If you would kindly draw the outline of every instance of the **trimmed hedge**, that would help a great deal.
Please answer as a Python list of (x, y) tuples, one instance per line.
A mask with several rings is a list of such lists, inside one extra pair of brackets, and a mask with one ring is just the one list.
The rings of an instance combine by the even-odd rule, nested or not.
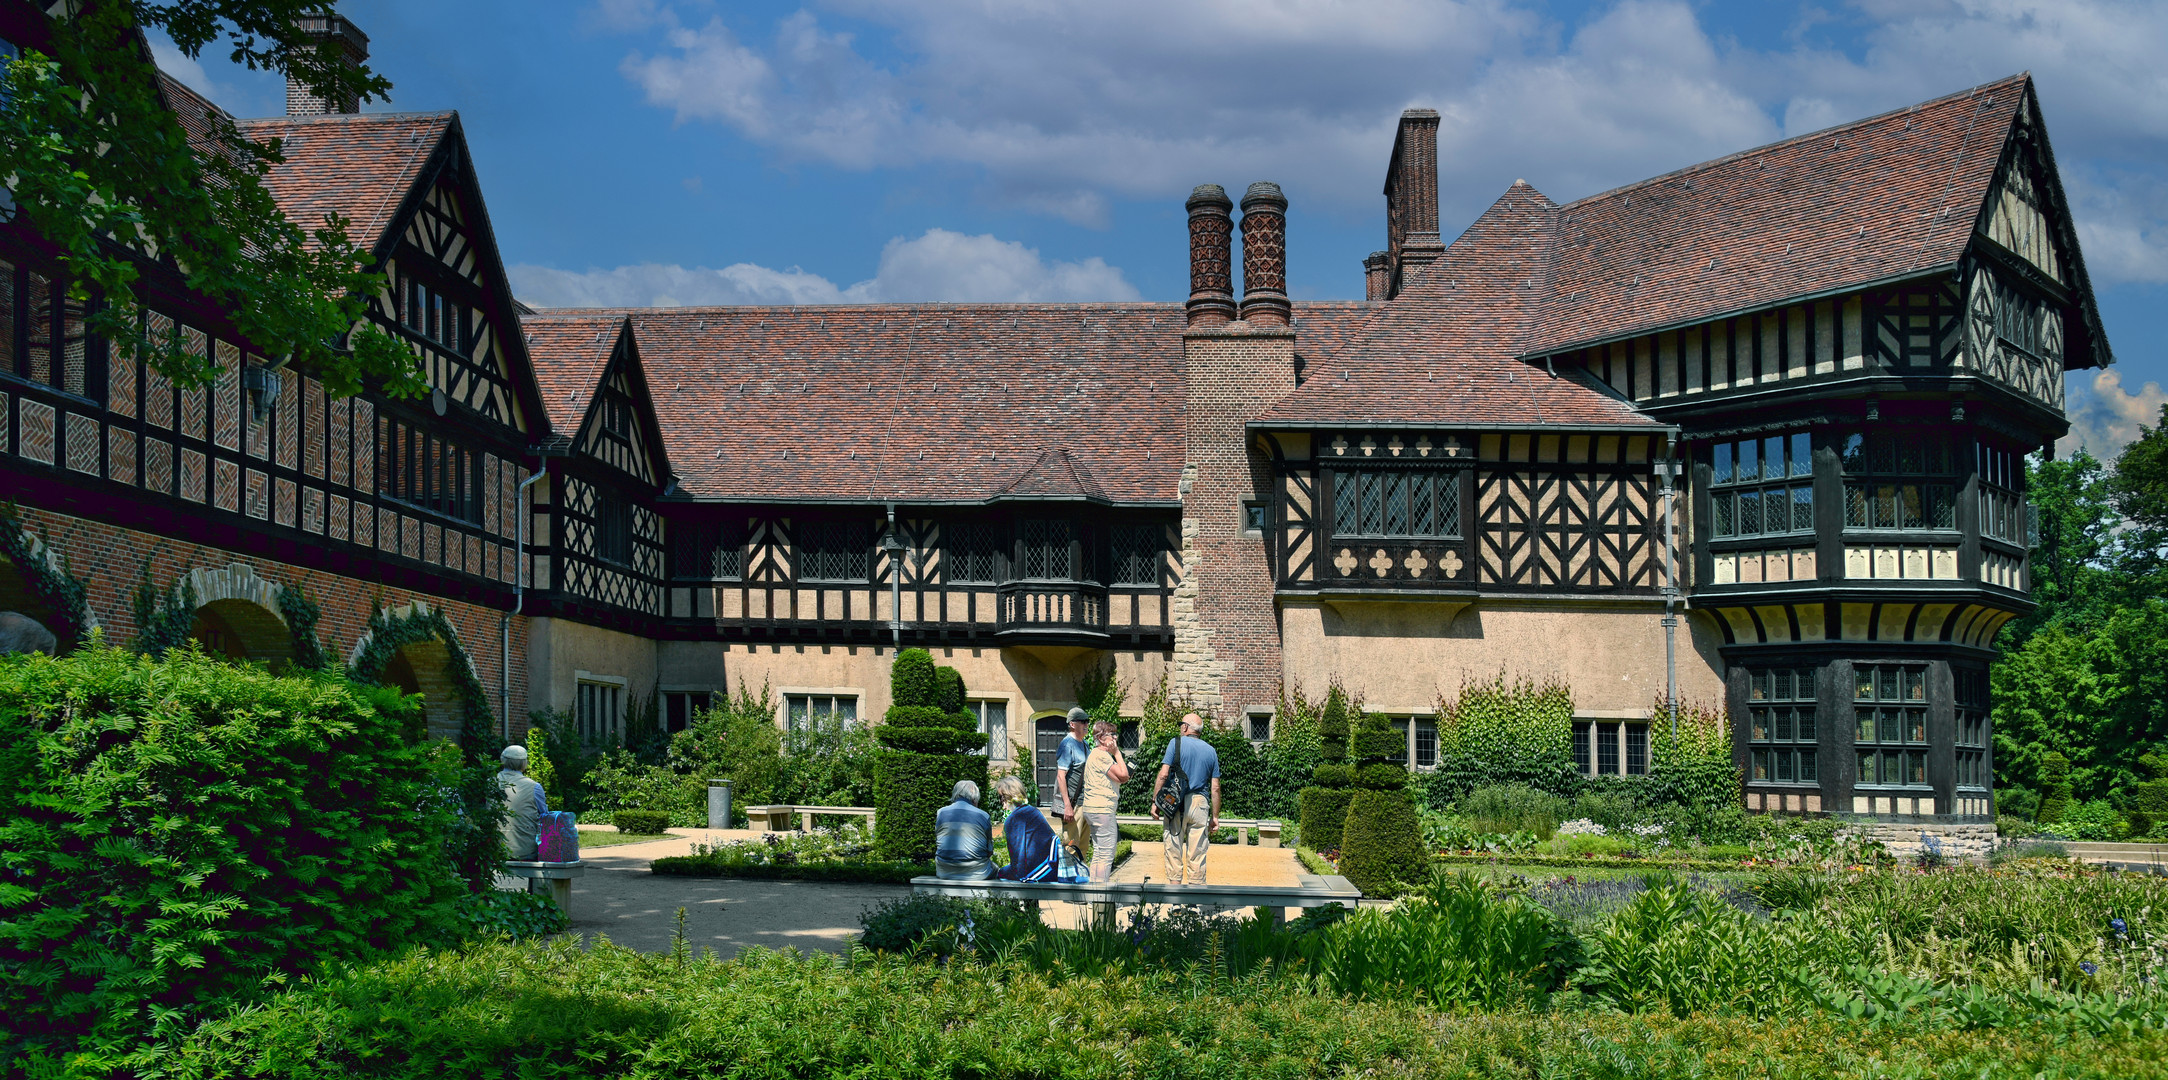
[(885, 859), (919, 862), (930, 861), (934, 853), (937, 812), (949, 802), (949, 794), (958, 780), (972, 780), (985, 792), (989, 782), (987, 758), (974, 754), (931, 754), (884, 748), (875, 760), (876, 830), (875, 853)]
[(937, 669), (929, 651), (919, 648), (899, 650), (893, 661), (891, 675), (892, 707), (921, 706), (940, 709)]
[(883, 745), (895, 750), (926, 754), (946, 754), (966, 750), (976, 751), (984, 748), (989, 738), (987, 734), (975, 732), (959, 732), (950, 727), (890, 728), (880, 733), (879, 740)]
[(659, 811), (637, 810), (617, 810), (612, 816), (612, 822), (622, 834), (657, 835), (664, 833), (668, 826), (669, 814)]
[(1406, 769), (1383, 759), (1405, 753), (1405, 742), (1388, 717), (1374, 713), (1363, 716), (1350, 743), (1364, 759), (1355, 772), (1359, 787), (1350, 799), (1340, 841), (1342, 873), (1368, 896), (1396, 895), (1405, 886), (1429, 880), (1431, 872), (1426, 847), (1412, 798), (1406, 789)]
[(452, 857), (463, 818), (490, 838), (500, 861), (502, 800), (489, 800), (473, 822), (460, 797), (479, 768), (463, 766), (453, 745), (410, 740), (414, 711), (395, 694), (326, 675), (283, 677), (182, 649), (159, 660), (98, 647), (57, 658), (35, 655), (0, 659), (0, 850), (7, 852), (0, 887), (0, 1056), (57, 1076), (64, 1056), (84, 1075), (112, 1074), (146, 1034), (173, 1031), (267, 993), (267, 981), (368, 959), (417, 942), (450, 942), (464, 935), (466, 891)]
[(1323, 762), (1312, 771), (1312, 785), (1299, 793), (1300, 833), (1303, 844), (1317, 851), (1337, 850), (1340, 846), (1355, 773), (1354, 767), (1347, 762), (1350, 746), (1350, 703), (1344, 690), (1336, 681), (1329, 689), (1318, 715), (1318, 727), (1321, 743), (1319, 755)]
[(964, 710), (966, 686), (960, 672), (953, 667), (939, 666), (935, 668), (935, 707), (942, 711), (953, 714)]
[(1305, 844), (1319, 850), (1329, 851), (1338, 849), (1342, 845), (1344, 825), (1354, 789), (1345, 787), (1308, 787), (1301, 792), (1301, 836)]

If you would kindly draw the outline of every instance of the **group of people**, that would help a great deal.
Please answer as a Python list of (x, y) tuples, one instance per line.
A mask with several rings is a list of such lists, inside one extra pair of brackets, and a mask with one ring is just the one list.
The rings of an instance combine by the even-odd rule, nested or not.
[[(1103, 720), (1094, 724), (1083, 708), (1072, 708), (1068, 715), (1069, 733), (1057, 751), (1054, 807), (1061, 823), (1058, 831), (1026, 796), (1024, 784), (1013, 774), (994, 783), (995, 791), (1007, 808), (1001, 826), (1011, 860), (1005, 867), (992, 861), (992, 816), (982, 808), (979, 785), (969, 780), (956, 783), (949, 803), (936, 814), (936, 876), (964, 880), (1002, 879), (1029, 882), (1106, 882), (1110, 877), (1118, 837), (1117, 810), (1122, 786), (1134, 776), (1130, 762), (1120, 750), (1116, 726)], [(1217, 828), (1221, 801), (1220, 769), (1216, 751), (1199, 736), (1204, 721), (1192, 712), (1181, 719), (1181, 735), (1169, 743), (1153, 787), (1153, 804), (1161, 806), (1164, 791), (1174, 812), (1163, 817), (1166, 881), (1171, 884), (1205, 884), (1210, 834)], [(1166, 791), (1171, 782), (1181, 790)]]

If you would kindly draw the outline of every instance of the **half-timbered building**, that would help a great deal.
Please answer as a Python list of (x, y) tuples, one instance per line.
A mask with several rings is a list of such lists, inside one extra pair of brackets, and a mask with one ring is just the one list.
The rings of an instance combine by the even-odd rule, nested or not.
[[(2029, 609), (2024, 460), (2065, 431), (2062, 372), (2111, 362), (2031, 83), (2024, 75), (1563, 204), (1518, 181), (1450, 243), (1438, 227), (1437, 126), (1426, 109), (1403, 117), (1386, 167), (1386, 248), (1365, 260), (1366, 299), (1298, 303), (1287, 296), (1284, 193), (1261, 182), (1235, 198), (1213, 184), (1188, 199), (1191, 294), (1180, 303), (855, 305), (532, 312), (508, 288), (458, 117), (453, 114), (314, 114), (240, 123), (251, 137), (282, 139), (287, 160), (269, 179), (297, 220), (340, 213), (369, 242), (384, 276), (370, 318), (408, 344), (427, 373), (431, 393), (329, 395), (317, 375), (262, 356), (168, 267), (148, 266), (144, 319), (216, 361), (215, 385), (190, 391), (115, 358), (84, 331), (48, 253), (18, 222), (0, 226), (0, 490), (44, 545), (33, 555), (90, 583), (81, 627), (16, 566), (0, 567), (0, 606), (30, 610), (77, 636), (139, 633), (138, 586), (194, 604), (194, 636), (233, 655), (274, 662), (296, 655), (305, 594), (322, 612), (312, 631), (336, 658), (378, 657), (384, 677), (425, 694), (434, 730), (471, 728), (477, 709), (515, 736), (533, 710), (556, 710), (598, 742), (621, 737), (640, 709), (676, 729), (718, 693), (766, 684), (778, 699), (778, 724), (822, 712), (876, 719), (886, 708), (887, 666), (901, 647), (926, 647), (963, 673), (991, 751), (1008, 768), (1043, 762), (1079, 678), (1108, 669), (1134, 689), (1162, 679), (1223, 721), (1268, 734), (1281, 686), (1337, 680), (1403, 722), (1411, 765), (1435, 765), (1440, 692), (1501, 671), (1566, 681), (1574, 694), (1579, 767), (1595, 775), (1645, 772), (1647, 725), (1669, 675), (1686, 698), (1725, 700), (1749, 810), (1982, 820), (1993, 814), (1986, 671), (2003, 624)], [(169, 80), (163, 86), (182, 122), (216, 107)]]

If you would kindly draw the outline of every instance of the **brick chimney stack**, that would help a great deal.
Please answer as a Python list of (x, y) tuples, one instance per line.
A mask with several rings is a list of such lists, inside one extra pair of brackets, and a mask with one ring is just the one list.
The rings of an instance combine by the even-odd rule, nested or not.
[(1381, 301), (1388, 298), (1390, 279), (1390, 258), (1387, 251), (1373, 251), (1363, 262), (1366, 288), (1366, 301)]
[(1231, 245), (1233, 204), (1222, 187), (1214, 183), (1197, 186), (1188, 200), (1191, 277), (1191, 292), (1187, 305), (1187, 325), (1191, 327), (1224, 326), (1236, 317), (1236, 308), (1232, 288)]
[(1438, 111), (1431, 109), (1409, 109), (1402, 114), (1384, 186), (1388, 215), (1387, 281), (1384, 299), (1395, 297), (1410, 277), (1442, 255), (1443, 247), (1438, 220), (1437, 134), (1440, 121)]
[(1291, 306), (1286, 291), (1286, 199), (1277, 184), (1260, 180), (1249, 186), (1242, 201), (1243, 295), (1240, 311), (1242, 320), (1254, 326), (1288, 326), (1291, 322)]
[[(297, 25), (307, 39), (319, 45), (328, 40), (333, 43), (346, 63), (357, 68), (368, 59), (368, 37), (343, 16), (305, 16), (297, 19)], [(360, 102), (350, 93), (337, 100), (327, 100), (289, 74), (286, 98), (286, 116), (295, 117), (358, 113)]]

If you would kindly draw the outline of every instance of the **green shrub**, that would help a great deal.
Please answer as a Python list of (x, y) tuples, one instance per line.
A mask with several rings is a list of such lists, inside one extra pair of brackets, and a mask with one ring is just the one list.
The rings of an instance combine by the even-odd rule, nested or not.
[(1522, 784), (1481, 786), (1469, 792), (1456, 804), (1456, 809), (1475, 832), (1502, 834), (1528, 832), (1540, 839), (1549, 838), (1569, 811), (1569, 804), (1557, 795)]
[(859, 944), (878, 952), (913, 952), (923, 956), (949, 956), (981, 934), (1008, 937), (1037, 922), (1037, 914), (1027, 910), (1021, 901), (967, 900), (944, 896), (916, 895), (882, 901), (862, 914)]
[(956, 668), (938, 665), (935, 670), (935, 707), (945, 713), (954, 714), (963, 711), (965, 703), (965, 682)]
[(468, 895), (461, 902), (460, 909), (466, 920), (468, 938), (485, 940), (500, 934), (517, 939), (545, 936), (562, 932), (569, 926), (565, 914), (549, 896), (530, 892), (502, 890), (492, 888)]
[(2035, 819), (2042, 824), (2059, 823), (2072, 806), (2071, 766), (2067, 757), (2059, 752), (2050, 751), (2042, 755), (2039, 767), (2041, 790)]
[(1760, 1017), (1775, 1015), (1797, 1000), (1800, 968), (1831, 968), (1842, 954), (1839, 940), (1822, 921), (1804, 917), (1761, 918), (1689, 883), (1666, 875), (1652, 878), (1648, 887), (1613, 916), (1581, 936), (1588, 960), (1574, 980), (1595, 1002), (1622, 1012), (1667, 1011), (1678, 1018), (1697, 1013), (1733, 1013)]
[(585, 810), (597, 814), (592, 820), (615, 820), (614, 815), (630, 811), (655, 813), (668, 822), (685, 827), (705, 825), (706, 780), (673, 770), (669, 766), (643, 764), (630, 751), (618, 750), (605, 754), (586, 776), (587, 793)]
[(1320, 851), (1333, 851), (1341, 848), (1345, 821), (1354, 790), (1346, 787), (1308, 787), (1301, 791), (1301, 835), (1304, 844)]
[(1639, 778), (1595, 777), (1589, 787), (1573, 800), (1563, 820), (1587, 819), (1601, 825), (1607, 830), (1615, 831), (1642, 822), (1646, 786)]
[(879, 749), (870, 727), (830, 712), (806, 717), (786, 733), (772, 801), (798, 805), (873, 806), (874, 761)]
[(1674, 715), (1659, 698), (1650, 721), (1649, 736), (1651, 801), (1678, 804), (1691, 824), (1713, 813), (1742, 805), (1742, 775), (1732, 756), (1730, 720), (1721, 704), (1679, 703)]
[(1549, 910), (1518, 897), (1501, 896), (1472, 874), (1439, 872), (1425, 879), (1428, 885), (1388, 910), (1362, 909), (1324, 932), (1317, 966), (1322, 987), (1355, 998), (1394, 999), (1412, 991), (1417, 999), (1435, 1008), (1513, 1009), (1540, 1006), (1564, 979), (1574, 958), (1569, 938)]
[(664, 833), (669, 824), (669, 814), (657, 811), (624, 809), (613, 812), (612, 822), (622, 834), (657, 835)]
[(1996, 786), (1994, 793), (1994, 805), (1998, 816), (2019, 818), (2028, 821), (2035, 821), (2039, 807), (2039, 795), (2032, 789), (2017, 785)]
[(1623, 837), (1582, 833), (1555, 835), (1550, 843), (1553, 853), (1576, 856), (1600, 856), (1611, 857), (1631, 855), (1637, 851), (1636, 844)]
[(876, 805), (876, 851), (883, 859), (930, 862), (934, 851), (936, 813), (949, 802), (950, 793), (958, 780), (973, 780), (984, 792), (990, 784), (986, 757), (968, 753), (928, 754), (885, 748), (876, 757), (874, 782)]
[[(1844, 1077), (2118, 1078), (2158, 1075), (2168, 1033), (2140, 1024), (2101, 1038), (2053, 1017), (2004, 1029), (1968, 1030), (1960, 1023), (1869, 1025), (1828, 1014), (1773, 1020), (1518, 1009), (1441, 1015), (1409, 994), (1459, 996), (1453, 983), (1410, 964), (1412, 981), (1365, 1000), (1311, 992), (1301, 978), (1236, 979), (1206, 967), (1133, 976), (1094, 970), (1041, 975), (1020, 958), (982, 971), (871, 953), (848, 965), (830, 956), (749, 951), (728, 962), (561, 940), (542, 944), (490, 944), (451, 954), (426, 953), (345, 971), (282, 993), (269, 1007), (226, 1016), (191, 1034), (174, 1063), (176, 1080), (234, 1076), (297, 1080), (361, 1075), (449, 1080), (558, 1072), (596, 1078), (667, 1076), (1043, 1077), (1058, 1080), (1119, 1076), (1266, 1077), (1297, 1080), (1375, 1073), (1409, 1077), (1754, 1077), (1769, 1080)], [(1509, 1000), (1519, 961), (1510, 951), (1469, 981), (1472, 990)]]
[(494, 791), (493, 768), (464, 764), (451, 744), (410, 742), (414, 707), (395, 693), (323, 675), (280, 677), (183, 649), (157, 661), (101, 647), (60, 657), (22, 656), (0, 659), (0, 844), (8, 874), (0, 889), (0, 1045), (13, 1060), (56, 1072), (59, 1056), (81, 1054), (74, 1068), (106, 1074), (147, 1035), (180, 1030), (232, 1003), (261, 997), (267, 980), (363, 959), (409, 944), (461, 936), (462, 875), (487, 875), (494, 864), (460, 867), (452, 855), (484, 839), (501, 862), (501, 799), (462, 802), (477, 783)]
[(922, 706), (941, 710), (941, 695), (936, 665), (929, 652), (922, 648), (901, 649), (893, 659), (891, 674), (892, 707)]
[(1316, 766), (1311, 777), (1317, 786), (1325, 788), (1343, 788), (1355, 786), (1355, 766), (1343, 763), (1329, 763)]
[(2129, 833), (2134, 838), (2144, 838), (2168, 822), (2168, 755), (2149, 753), (2140, 756), (2140, 764), (2150, 778), (2132, 786), (2128, 818)]
[(1402, 887), (1428, 880), (1431, 874), (1430, 860), (1414, 804), (1406, 785), (1406, 769), (1383, 759), (1404, 754), (1406, 746), (1389, 718), (1375, 713), (1364, 715), (1350, 742), (1363, 756), (1355, 774), (1359, 786), (1349, 803), (1340, 841), (1342, 874), (1370, 897), (1396, 894)]

